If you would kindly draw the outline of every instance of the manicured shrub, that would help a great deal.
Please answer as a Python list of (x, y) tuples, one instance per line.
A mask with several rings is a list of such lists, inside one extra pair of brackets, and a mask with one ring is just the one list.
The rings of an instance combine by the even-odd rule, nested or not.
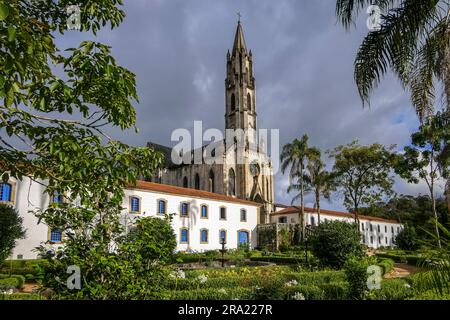
[(367, 298), (373, 300), (402, 300), (406, 299), (412, 295), (413, 291), (411, 286), (406, 280), (402, 279), (390, 279), (388, 280), (383, 280), (381, 283), (381, 289), (376, 289), (370, 290)]
[(420, 246), (418, 237), (414, 227), (410, 226), (405, 226), (396, 237), (394, 241), (395, 243), (400, 249), (405, 250), (415, 251), (415, 250), (419, 249)]
[(188, 290), (174, 291), (170, 292), (169, 297), (170, 300), (231, 300), (235, 299), (240, 300), (248, 300), (252, 298), (252, 290), (247, 288), (224, 288), (216, 289), (218, 288), (210, 288), (206, 289), (198, 289)]
[(350, 256), (362, 257), (364, 255), (363, 248), (361, 244), (361, 236), (353, 224), (340, 221), (325, 221), (320, 224), (312, 235), (311, 240), (312, 249), (314, 256), (318, 258), (322, 265), (334, 268), (341, 268)]
[(22, 288), (24, 284), (26, 279), (25, 278), (23, 275), (12, 275), (12, 277), (17, 279), (18, 280), (18, 284), (17, 288)]
[(445, 293), (441, 294), (433, 290), (429, 290), (424, 292), (416, 294), (411, 297), (406, 298), (406, 300), (450, 300), (450, 293)]
[(383, 272), (383, 274), (389, 273), (394, 267), (394, 262), (392, 259), (384, 258), (386, 259), (382, 259), (377, 265), (381, 267)]
[(23, 239), (25, 236), (25, 230), (22, 225), (23, 219), (12, 206), (6, 205), (0, 202), (0, 266), (6, 258), (11, 255), (13, 248), (15, 247), (17, 239)]
[(8, 278), (0, 279), (0, 286), (8, 286), (12, 287), (19, 288), (20, 283), (20, 279), (19, 279), (15, 277), (12, 277)]
[(297, 272), (287, 273), (285, 277), (288, 280), (296, 280), (300, 284), (312, 284), (316, 285), (329, 283), (336, 282), (342, 282), (346, 280), (345, 275), (343, 271), (336, 271), (327, 271), (305, 272)]
[(38, 294), (20, 293), (14, 293), (12, 294), (0, 294), (0, 300), (45, 300), (45, 298)]
[(347, 281), (349, 285), (348, 289), (348, 295), (349, 299), (354, 299), (359, 300), (364, 298), (367, 287), (367, 282), (368, 276), (367, 269), (369, 266), (368, 260), (363, 258), (357, 257), (350, 257), (344, 265), (345, 274)]
[(130, 234), (134, 242), (139, 244), (139, 248), (138, 250), (143, 259), (148, 260), (158, 260), (164, 262), (168, 262), (172, 260), (172, 256), (176, 247), (176, 238), (170, 222), (171, 218), (168, 216), (164, 219), (152, 217), (145, 217), (137, 220), (136, 225), (136, 231)]
[(276, 256), (266, 256), (262, 257), (251, 257), (250, 260), (253, 261), (270, 262), (278, 264), (297, 264), (304, 263), (305, 259), (301, 257), (296, 257)]

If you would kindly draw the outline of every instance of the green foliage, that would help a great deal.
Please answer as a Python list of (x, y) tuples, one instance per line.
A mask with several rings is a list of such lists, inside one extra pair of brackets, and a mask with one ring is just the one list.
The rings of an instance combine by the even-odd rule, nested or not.
[(206, 289), (198, 289), (188, 290), (172, 291), (168, 298), (172, 300), (248, 300), (253, 297), (252, 290), (248, 288), (215, 288), (213, 289), (210, 288)]
[(360, 243), (360, 235), (354, 225), (345, 222), (337, 221), (327, 221), (320, 224), (320, 225), (315, 231), (311, 238), (312, 251), (315, 257), (318, 258), (322, 265), (334, 268), (338, 268), (342, 267), (349, 257), (353, 256), (360, 257), (364, 255), (362, 247)]
[(0, 203), (0, 266), (11, 253), (16, 244), (16, 240), (25, 238), (25, 231), (22, 226), (23, 218), (19, 216), (17, 212), (11, 207)]
[(329, 153), (331, 157), (335, 159), (333, 170), (337, 187), (344, 195), (344, 204), (348, 210), (357, 214), (360, 206), (366, 204), (371, 204), (382, 199), (384, 195), (392, 195), (393, 179), (391, 172), (393, 157), (392, 150), (394, 146), (387, 148), (379, 144), (374, 144), (367, 146), (360, 146), (356, 140), (353, 143), (337, 147)]
[(171, 261), (177, 244), (176, 239), (171, 223), (172, 217), (166, 215), (165, 219), (150, 217), (141, 218), (136, 220), (136, 224), (135, 231), (129, 233), (130, 241), (133, 241), (135, 245), (139, 247), (140, 254), (144, 260), (158, 260), (162, 262), (167, 262)]
[(367, 289), (367, 284), (368, 274), (367, 270), (369, 266), (369, 263), (367, 259), (359, 257), (351, 257), (344, 263), (344, 268), (346, 277), (349, 287), (348, 295), (350, 299), (354, 299), (359, 300), (364, 299)]
[(419, 249), (420, 245), (415, 228), (410, 226), (405, 226), (401, 231), (396, 237), (395, 239), (395, 243), (400, 249), (405, 250), (415, 251), (415, 250)]
[[(1, 173), (8, 172), (10, 176), (20, 179), (26, 176), (46, 182), (45, 191), (51, 195), (55, 191), (66, 196), (67, 201), (33, 213), (51, 228), (64, 231), (65, 246), (53, 252), (44, 245), (40, 247), (40, 254), (49, 260), (43, 284), (51, 288), (59, 297), (103, 299), (110, 298), (149, 298), (159, 294), (159, 279), (165, 276), (158, 260), (149, 266), (144, 264), (141, 249), (124, 239), (120, 220), (125, 188), (135, 184), (138, 177), (148, 178), (162, 162), (162, 155), (146, 147), (138, 148), (130, 147), (111, 138), (101, 129), (107, 125), (125, 130), (135, 128), (136, 114), (132, 103), (137, 100), (135, 74), (117, 64), (108, 45), (85, 40), (74, 48), (57, 48), (55, 42), (57, 36), (67, 31), (66, 1), (0, 1), (0, 34), (9, 36), (0, 38), (0, 100), (0, 130), (7, 133), (0, 140), (0, 153)], [(81, 12), (81, 28), (85, 38), (108, 25), (112, 28), (118, 26), (125, 17), (121, 0), (88, 1), (84, 0), (77, 3)], [(67, 278), (66, 270), (69, 265), (78, 265), (82, 270), (83, 290), (69, 292), (63, 280)], [(118, 251), (111, 253), (111, 244), (117, 245)], [(15, 141), (25, 141), (18, 150)], [(151, 254), (163, 249), (156, 246)]]
[(391, 259), (382, 259), (381, 261), (377, 263), (378, 266), (382, 268), (382, 273), (385, 274), (390, 272), (394, 267), (394, 261)]
[(0, 294), (0, 300), (44, 300), (46, 299), (39, 294), (19, 293), (15, 293), (13, 294)]
[(404, 300), (413, 295), (414, 291), (412, 288), (410, 283), (404, 279), (391, 279), (387, 280), (383, 280), (381, 283), (381, 288), (379, 289), (370, 290), (367, 297), (370, 300)]
[(20, 287), (21, 281), (19, 278), (15, 277), (10, 277), (8, 278), (0, 279), (0, 286), (6, 286), (18, 288)]

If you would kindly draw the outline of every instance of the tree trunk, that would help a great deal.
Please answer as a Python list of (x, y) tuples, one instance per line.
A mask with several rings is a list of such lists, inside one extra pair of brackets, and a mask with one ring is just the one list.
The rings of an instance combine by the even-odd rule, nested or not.
[(303, 179), (304, 165), (302, 160), (301, 165), (301, 173), (300, 180), (301, 188), (300, 193), (301, 203), (300, 220), (299, 218), (300, 226), (300, 243), (303, 243), (304, 239), (304, 234), (305, 230), (304, 225), (304, 181)]
[(450, 178), (448, 178), (446, 183), (445, 190), (445, 195), (448, 209), (448, 213), (450, 216)]
[(434, 164), (434, 160), (433, 162), (434, 157), (434, 153), (432, 150), (430, 160), (430, 192), (432, 203), (432, 209), (434, 217), (435, 223), (435, 230), (437, 238), (438, 246), (440, 249), (441, 247), (440, 234), (439, 235), (438, 218), (436, 208), (436, 203), (434, 193), (434, 169), (433, 171)]
[(318, 224), (320, 227), (320, 194), (316, 193), (316, 203), (318, 218)]

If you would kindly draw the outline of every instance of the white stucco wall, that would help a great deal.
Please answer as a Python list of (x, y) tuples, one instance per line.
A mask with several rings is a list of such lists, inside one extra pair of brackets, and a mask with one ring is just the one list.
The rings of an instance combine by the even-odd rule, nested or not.
[[(122, 212), (130, 218), (124, 220), (129, 221), (139, 217), (150, 216), (157, 216), (157, 199), (165, 199), (167, 204), (167, 213), (174, 213), (173, 227), (178, 243), (177, 250), (201, 251), (217, 249), (221, 248), (219, 236), (219, 230), (227, 230), (227, 241), (226, 248), (237, 248), (239, 230), (246, 230), (249, 234), (249, 241), (252, 248), (256, 246), (256, 227), (258, 223), (258, 207), (253, 205), (183, 196), (159, 193), (145, 190), (126, 190), (123, 207), (127, 209)], [(44, 209), (50, 204), (50, 197), (44, 193), (44, 186), (25, 178), (21, 181), (11, 178), (9, 182), (12, 186), (13, 199), (10, 203), (18, 212), (23, 219), (23, 225), (26, 230), (26, 238), (18, 240), (11, 256), (12, 259), (32, 259), (37, 258), (38, 254), (34, 249), (49, 240), (49, 227), (43, 223), (38, 224), (38, 220), (29, 210)], [(128, 214), (129, 198), (132, 194), (141, 197), (141, 214)], [(180, 217), (180, 202), (190, 202), (190, 210), (189, 217)], [(189, 230), (189, 244), (180, 244), (180, 230), (186, 226)], [(200, 218), (200, 207), (203, 203), (209, 207), (207, 220)], [(200, 243), (200, 229), (208, 229), (208, 243)], [(220, 220), (220, 206), (227, 207), (227, 220)], [(247, 213), (247, 221), (240, 221), (240, 209), (245, 209)], [(56, 247), (62, 244), (47, 245), (51, 247)]]
[[(158, 200), (162, 199), (166, 200), (166, 212), (174, 215), (172, 224), (178, 243), (177, 250), (182, 251), (200, 251), (220, 249), (221, 247), (219, 235), (220, 230), (226, 230), (227, 234), (227, 239), (226, 248), (231, 249), (238, 247), (238, 231), (249, 231), (250, 243), (252, 248), (256, 246), (256, 227), (258, 223), (258, 207), (246, 204), (212, 200), (200, 198), (152, 192), (141, 190), (126, 190), (126, 194), (124, 207), (129, 209), (129, 200), (130, 196), (137, 196), (141, 198), (141, 214), (131, 214), (130, 217), (151, 216), (158, 217), (157, 210)], [(189, 244), (180, 243), (180, 233), (182, 228), (188, 228), (189, 232)], [(184, 217), (180, 216), (181, 206), (183, 202), (189, 203), (189, 213), (188, 217)], [(200, 230), (208, 229), (208, 243), (201, 243), (200, 238)], [(208, 206), (208, 219), (201, 218), (201, 206), (204, 204)], [(226, 207), (227, 215), (227, 220), (220, 220), (220, 207)], [(240, 221), (240, 210), (244, 208), (247, 212), (247, 221)]]
[[(403, 229), (403, 225), (399, 223), (395, 223), (387, 221), (369, 220), (360, 217), (360, 225), (361, 223), (360, 231), (362, 235), (362, 242), (370, 248), (389, 247), (394, 247), (395, 245), (393, 241), (398, 233)], [(298, 213), (289, 213), (287, 214), (281, 214), (271, 215), (271, 222), (274, 223), (281, 221), (279, 219), (284, 217), (287, 218), (287, 223), (299, 223), (299, 217)], [(354, 218), (352, 217), (335, 216), (335, 215), (321, 213), (321, 222), (326, 221), (336, 221), (334, 220), (344, 221), (350, 223), (354, 223)], [(311, 218), (314, 217), (314, 225), (317, 225), (318, 221), (318, 214), (309, 212), (305, 214), (305, 221), (306, 225), (313, 225)], [(372, 230), (371, 232), (370, 225), (372, 225)]]

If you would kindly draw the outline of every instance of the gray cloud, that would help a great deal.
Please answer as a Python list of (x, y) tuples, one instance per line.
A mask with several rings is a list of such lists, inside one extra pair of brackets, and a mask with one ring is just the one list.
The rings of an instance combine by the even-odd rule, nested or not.
[[(139, 134), (110, 129), (112, 136), (132, 145), (144, 145), (148, 140), (169, 145), (171, 132), (177, 128), (192, 128), (194, 120), (202, 120), (205, 128), (211, 127), (223, 129), (224, 125), (224, 87), (226, 51), (231, 48), (236, 26), (236, 12), (241, 11), (247, 46), (253, 50), (257, 92), (257, 107), (259, 128), (280, 128), (281, 146), (306, 132), (310, 137), (310, 143), (325, 150), (356, 139), (365, 144), (377, 142), (402, 146), (409, 142), (409, 137), (418, 124), (407, 95), (393, 76), (387, 76), (373, 96), (371, 108), (363, 109), (353, 79), (353, 60), (363, 36), (367, 33), (364, 14), (349, 33), (336, 22), (334, 1), (260, 0), (237, 1), (231, 0), (212, 1), (208, 0), (132, 0), (125, 3), (126, 19), (118, 29), (101, 31), (96, 40), (111, 45), (118, 62), (136, 73), (140, 103), (136, 105)], [(276, 177), (276, 200), (287, 204), (292, 196), (286, 194), (287, 179), (279, 173)], [(57, 38), (61, 48), (74, 46), (86, 36), (73, 31)], [(414, 186), (398, 181), (396, 187), (399, 193), (426, 193), (424, 185)], [(342, 208), (342, 201), (338, 199), (332, 203), (323, 205), (330, 208)], [(313, 202), (309, 196), (306, 202)]]

